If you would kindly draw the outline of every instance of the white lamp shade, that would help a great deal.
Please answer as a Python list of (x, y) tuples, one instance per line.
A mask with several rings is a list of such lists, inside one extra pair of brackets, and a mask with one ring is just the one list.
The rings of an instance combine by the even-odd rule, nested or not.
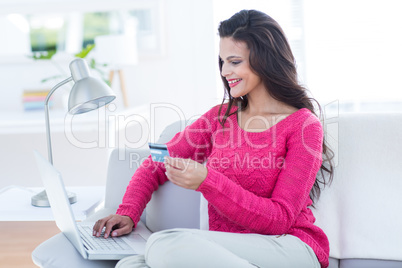
[(96, 56), (97, 60), (101, 63), (106, 63), (114, 67), (119, 67), (125, 65), (136, 65), (138, 62), (138, 58), (136, 37), (135, 33), (130, 35), (107, 35), (99, 36), (95, 38), (95, 44)]
[(74, 84), (69, 97), (68, 109), (70, 114), (78, 114), (85, 113), (103, 106), (114, 100), (115, 96), (111, 89), (102, 81), (98, 79), (92, 77), (88, 77), (80, 80)]
[(90, 76), (89, 68), (85, 61), (85, 60), (78, 58), (70, 63), (70, 69), (73, 79), (75, 83), (70, 93), (69, 99), (68, 108), (70, 114), (79, 114), (91, 111), (107, 104), (115, 99), (115, 94), (106, 83), (99, 79)]

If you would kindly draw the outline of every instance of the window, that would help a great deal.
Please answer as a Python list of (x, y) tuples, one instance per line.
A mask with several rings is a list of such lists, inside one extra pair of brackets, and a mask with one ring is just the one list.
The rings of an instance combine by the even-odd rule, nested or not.
[(47, 51), (56, 50), (58, 43), (64, 42), (65, 38), (65, 18), (61, 15), (54, 14), (52, 15), (27, 15), (26, 18), (30, 26), (30, 40), (31, 48), (32, 52), (43, 51)]
[[(215, 0), (215, 24), (217, 29), (219, 21), (226, 19), (241, 9), (258, 9), (272, 16), (282, 27), (289, 40), (296, 60), (301, 82), (310, 90), (313, 96), (323, 105), (334, 103), (339, 103), (339, 109), (343, 111), (402, 111), (402, 85), (399, 78), (402, 71), (402, 35), (398, 33), (402, 27), (402, 18), (399, 13), (402, 7), (402, 2), (398, 0), (375, 0), (371, 1), (361, 0), (341, 0), (333, 1), (311, 0), (260, 1), (256, 0), (241, 1), (231, 0)], [(220, 91), (223, 86), (219, 85)]]
[(116, 33), (116, 34), (120, 32), (120, 24), (117, 28), (119, 29), (114, 30), (113, 23), (114, 19), (119, 16), (115, 12), (92, 12), (88, 13), (84, 13), (83, 17), (83, 37), (82, 48), (84, 48), (90, 44), (94, 44), (94, 39), (96, 36), (105, 35)]
[[(50, 2), (42, 10), (37, 8), (38, 4), (29, 9), (17, 1), (9, 5), (17, 11), (11, 15), (0, 15), (0, 33), (9, 37), (10, 44), (1, 44), (0, 49), (10, 51), (9, 47), (13, 45), (17, 37), (25, 42), (24, 47), (29, 46), (29, 51), (16, 50), (16, 54), (35, 52), (54, 51), (74, 54), (80, 51), (89, 44), (93, 44), (95, 36), (113, 34), (129, 34), (134, 30), (136, 34), (139, 52), (139, 56), (144, 57), (162, 56), (164, 52), (163, 23), (163, 0), (118, 0), (114, 2), (89, 0), (79, 4), (82, 11), (77, 11), (69, 4), (62, 2)], [(20, 28), (24, 24), (24, 31), (18, 34), (15, 30)], [(0, 56), (6, 56), (11, 53), (0, 52)]]

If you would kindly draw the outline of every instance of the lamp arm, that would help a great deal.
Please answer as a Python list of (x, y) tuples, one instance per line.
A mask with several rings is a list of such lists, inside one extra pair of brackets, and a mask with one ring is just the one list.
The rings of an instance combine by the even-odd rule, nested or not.
[(50, 90), (46, 97), (45, 102), (45, 111), (46, 131), (46, 135), (48, 151), (48, 158), (49, 162), (53, 165), (52, 151), (51, 140), (50, 130), (49, 113), (49, 102), (50, 98), (55, 91), (60, 87), (65, 84), (73, 80), (73, 78), (71, 77), (69, 77), (56, 85)]

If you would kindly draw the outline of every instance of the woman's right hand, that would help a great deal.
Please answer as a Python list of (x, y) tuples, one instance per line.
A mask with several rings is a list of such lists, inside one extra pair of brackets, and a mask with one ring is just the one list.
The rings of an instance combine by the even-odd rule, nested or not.
[(134, 224), (132, 220), (129, 216), (125, 216), (114, 214), (113, 214), (101, 219), (96, 222), (93, 228), (93, 235), (97, 237), (100, 237), (103, 229), (105, 226), (104, 238), (108, 238), (110, 236), (115, 237), (127, 234), (131, 232), (133, 230)]

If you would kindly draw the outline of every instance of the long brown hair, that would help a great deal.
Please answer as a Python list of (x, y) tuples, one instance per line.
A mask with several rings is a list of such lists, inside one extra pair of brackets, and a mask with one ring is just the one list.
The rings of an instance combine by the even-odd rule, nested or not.
[[(254, 10), (242, 10), (226, 20), (221, 22), (218, 29), (220, 38), (230, 37), (237, 41), (245, 42), (250, 52), (249, 60), (251, 69), (261, 78), (269, 94), (275, 99), (298, 109), (306, 108), (316, 115), (314, 104), (316, 104), (321, 114), (321, 108), (319, 104), (315, 99), (308, 96), (307, 91), (303, 86), (299, 84), (294, 56), (293, 55), (290, 46), (282, 29), (276, 21), (265, 13)], [(317, 176), (316, 180), (310, 193), (310, 197), (314, 201), (319, 198), (321, 191), (320, 185), (324, 186), (332, 181), (334, 168), (332, 161), (333, 157), (333, 152), (327, 145), (324, 136), (323, 147), (323, 163)], [(227, 118), (230, 114), (231, 109), (234, 105), (243, 111), (248, 105), (248, 100), (247, 95), (237, 98), (233, 98), (230, 93), (230, 88), (226, 79), (221, 75), (222, 80), (225, 88), (225, 95), (219, 110), (220, 115), (223, 104), (228, 99), (228, 106), (225, 113), (220, 122), (223, 126)], [(222, 73), (223, 62), (219, 57), (219, 68)], [(325, 179), (325, 172), (328, 176), (328, 183)]]

